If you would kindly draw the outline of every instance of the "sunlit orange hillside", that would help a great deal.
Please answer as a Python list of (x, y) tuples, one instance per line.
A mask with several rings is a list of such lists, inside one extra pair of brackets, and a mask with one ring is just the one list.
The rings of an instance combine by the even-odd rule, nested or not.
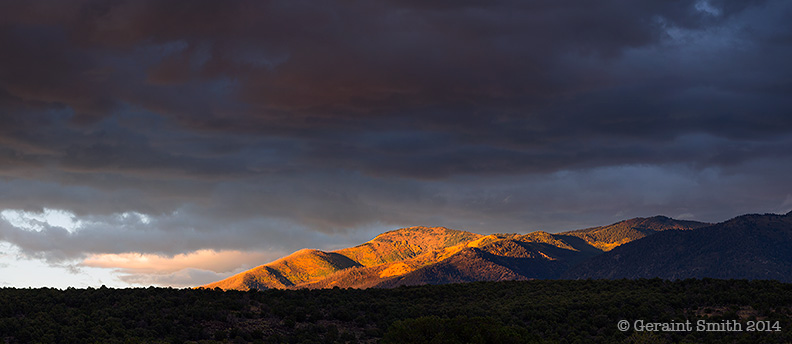
[(333, 273), (350, 268), (361, 268), (375, 266), (408, 260), (427, 252), (431, 252), (474, 240), (482, 236), (478, 234), (439, 227), (412, 227), (390, 231), (379, 235), (370, 241), (360, 245), (331, 252), (304, 249), (275, 261), (207, 285), (202, 287), (242, 290), (255, 289), (296, 287), (317, 281)]
[(205, 286), (209, 288), (219, 287), (225, 289), (245, 290), (250, 289), (285, 288), (312, 281), (343, 269), (361, 265), (356, 262), (340, 254), (331, 252), (325, 252), (317, 250), (303, 249), (283, 258), (222, 280)]
[(386, 232), (361, 245), (329, 252), (305, 249), (275, 261), (202, 287), (240, 290), (278, 288), (389, 287), (405, 284), (431, 284), (489, 280), (508, 280), (557, 278), (574, 265), (615, 247), (667, 229), (690, 229), (705, 226), (704, 223), (676, 220), (659, 216), (650, 218), (638, 218), (619, 222), (611, 225), (555, 234), (539, 231), (526, 234), (501, 234), (483, 235), (440, 227), (410, 227)]

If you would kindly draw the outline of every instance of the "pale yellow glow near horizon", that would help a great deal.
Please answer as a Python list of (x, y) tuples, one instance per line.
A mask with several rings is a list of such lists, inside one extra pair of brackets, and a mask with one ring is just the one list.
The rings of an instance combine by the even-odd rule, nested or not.
[[(220, 279), (226, 275), (267, 263), (283, 255), (283, 252), (274, 252), (205, 249), (171, 256), (134, 252), (99, 254), (89, 254), (83, 259), (78, 258), (62, 262), (48, 262), (42, 259), (27, 255), (12, 243), (0, 241), (0, 287), (8, 286), (23, 287), (81, 287), (105, 285), (116, 287), (127, 287), (139, 285), (180, 286), (190, 286), (208, 283), (200, 278)], [(135, 212), (116, 213), (102, 217), (81, 217), (69, 211), (58, 209), (45, 208), (40, 211), (29, 211), (17, 209), (5, 209), (0, 211), (0, 221), (24, 231), (40, 232), (50, 227), (64, 228), (71, 235), (77, 235), (85, 227), (98, 225), (105, 226), (104, 220), (120, 220), (121, 225), (130, 221), (141, 226), (157, 226), (156, 221), (147, 215)], [(201, 271), (217, 273), (217, 277), (200, 273), (197, 281), (190, 281), (194, 276), (188, 271)]]
[(85, 259), (81, 265), (91, 267), (111, 268), (127, 270), (133, 270), (140, 273), (167, 273), (189, 268), (208, 270), (220, 273), (237, 270), (241, 265), (252, 267), (267, 263), (278, 256), (270, 252), (228, 250), (220, 251), (205, 249), (183, 254), (178, 254), (171, 257), (153, 254), (133, 253), (111, 254), (94, 254)]

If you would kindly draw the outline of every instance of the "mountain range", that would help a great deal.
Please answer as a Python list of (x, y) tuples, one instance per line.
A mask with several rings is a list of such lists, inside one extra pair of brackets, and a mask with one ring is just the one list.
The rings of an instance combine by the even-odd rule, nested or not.
[(483, 281), (546, 279), (613, 278), (663, 278), (670, 279), (711, 277), (720, 278), (775, 279), (792, 283), (792, 212), (785, 215), (745, 215), (717, 224), (672, 219), (664, 216), (629, 219), (609, 225), (552, 234), (541, 231), (524, 234), (498, 234), (484, 235), (441, 227), (409, 227), (386, 232), (361, 245), (329, 252), (310, 249), (304, 249), (272, 262), (201, 287), (240, 290), (278, 288), (360, 288)]
[(792, 212), (785, 215), (744, 215), (725, 222), (690, 231), (669, 231), (656, 234), (616, 248), (608, 252), (590, 259), (566, 271), (561, 277), (565, 278), (582, 278), (605, 279), (656, 277), (667, 279), (701, 278), (705, 277), (725, 279), (769, 279), (792, 283)]

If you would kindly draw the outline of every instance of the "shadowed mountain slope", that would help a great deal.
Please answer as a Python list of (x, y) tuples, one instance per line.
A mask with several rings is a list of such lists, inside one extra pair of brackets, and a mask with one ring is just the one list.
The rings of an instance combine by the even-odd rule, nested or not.
[(563, 278), (649, 278), (658, 277), (668, 279), (699, 278), (773, 279), (792, 283), (792, 212), (785, 215), (744, 215), (722, 223), (691, 231), (666, 231), (616, 248), (600, 256), (595, 257), (571, 269), (564, 274)]
[(477, 243), (463, 249), (446, 259), (400, 276), (395, 276), (376, 285), (380, 287), (393, 287), (401, 285), (437, 284), (479, 281), (545, 279), (557, 278), (571, 266), (602, 252), (575, 237), (569, 237), (541, 232), (534, 232), (526, 235), (489, 236)]
[[(429, 251), (407, 259), (383, 263), (371, 266), (361, 266), (340, 270), (316, 281), (300, 285), (299, 287), (312, 288), (353, 287), (357, 288), (378, 287), (403, 284), (432, 284), (484, 280), (543, 278), (557, 278), (569, 265), (601, 252), (578, 238), (574, 237), (555, 236), (545, 232), (538, 231), (524, 235), (512, 234), (496, 234), (484, 236), (454, 245)], [(433, 279), (431, 273), (450, 269), (467, 271), (461, 278), (459, 273)], [(450, 244), (457, 241), (446, 241)], [(482, 255), (474, 254), (481, 251)]]
[(611, 225), (555, 234), (539, 231), (526, 234), (502, 234), (482, 235), (440, 227), (412, 227), (386, 232), (363, 244), (330, 252), (315, 250), (302, 250), (283, 258), (205, 286), (209, 288), (219, 287), (223, 289), (314, 288), (351, 287), (360, 288), (479, 281), (542, 279), (560, 278), (570, 268), (617, 246), (668, 230), (698, 228), (707, 224), (690, 221), (680, 221), (661, 216), (621, 221)]
[(590, 228), (566, 232), (560, 234), (578, 237), (584, 240), (591, 245), (604, 251), (608, 251), (620, 245), (643, 238), (661, 231), (672, 230), (687, 230), (705, 227), (711, 224), (693, 221), (676, 220), (663, 216), (656, 216), (648, 218), (637, 218), (621, 221), (610, 225)]

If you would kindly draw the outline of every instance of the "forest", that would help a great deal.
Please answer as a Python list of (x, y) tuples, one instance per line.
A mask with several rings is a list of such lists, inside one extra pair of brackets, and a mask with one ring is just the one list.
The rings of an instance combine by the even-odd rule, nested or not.
[[(792, 343), (792, 284), (770, 281), (690, 279), (672, 281), (659, 279), (617, 280), (550, 280), (483, 282), (403, 287), (388, 289), (347, 289), (236, 291), (213, 289), (136, 288), (38, 289), (0, 288), (0, 343), (427, 343), (757, 343)], [(617, 325), (622, 320), (648, 323), (693, 322), (724, 323), (729, 321), (743, 324), (742, 331), (637, 331), (633, 328), (621, 332)], [(773, 325), (758, 331), (748, 331), (745, 324), (757, 323)]]

